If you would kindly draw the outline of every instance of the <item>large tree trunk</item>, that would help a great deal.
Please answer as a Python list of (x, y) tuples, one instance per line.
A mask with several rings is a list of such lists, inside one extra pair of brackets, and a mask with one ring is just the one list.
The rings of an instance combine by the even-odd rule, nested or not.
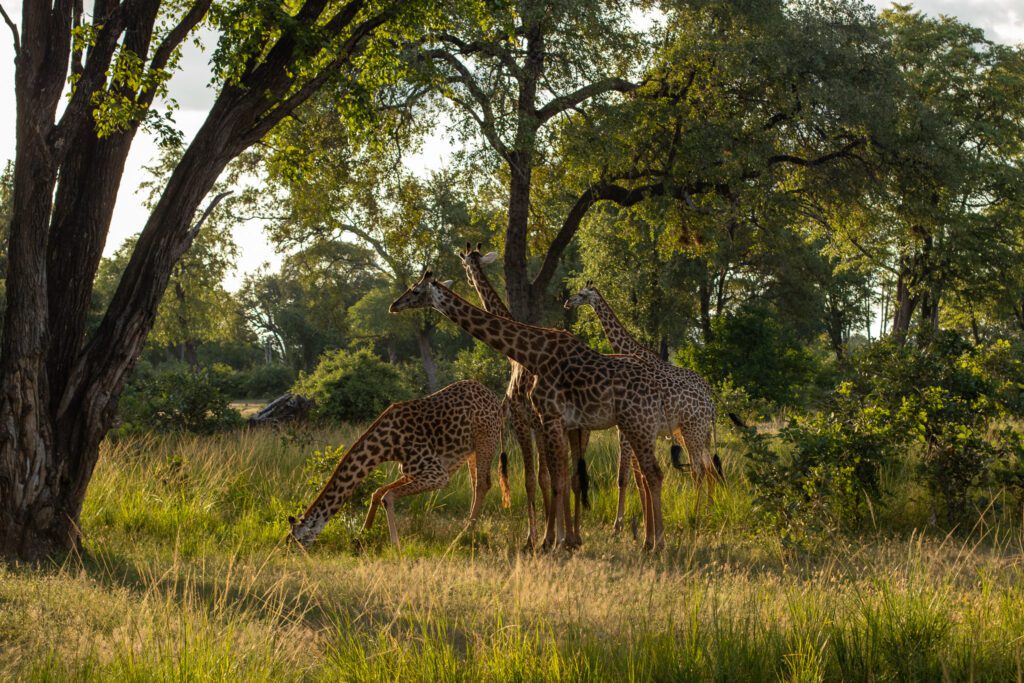
[(510, 164), (511, 177), (509, 194), (508, 217), (505, 240), (504, 265), (508, 306), (513, 317), (519, 321), (534, 322), (538, 316), (531, 294), (531, 283), (529, 278), (527, 244), (532, 163), (529, 153), (512, 153)]
[[(162, 0), (95, 3), (96, 32), (88, 49), (72, 55), (72, 25), (81, 3), (71, 0), (42, 3), (28, 0), (23, 5), (20, 46), (16, 48), (16, 153), (8, 251), (7, 302), (0, 366), (0, 557), (34, 559), (71, 549), (79, 539), (78, 519), (102, 440), (112, 422), (120, 393), (155, 319), (157, 306), (176, 263), (195, 237), (192, 221), (195, 211), (229, 161), (260, 138), (312, 94), (397, 8), (391, 6), (355, 24), (363, 2), (349, 3), (324, 26), (333, 37), (348, 28), (352, 33), (339, 50), (336, 60), (297, 90), (293, 89), (297, 62), (308, 52), (289, 31), (240, 70), (239, 83), (224, 86), (204, 124), (180, 161), (146, 224), (102, 322), (91, 339), (85, 341), (85, 316), (127, 152), (138, 122), (103, 138), (96, 137), (92, 95), (108, 87), (107, 76), (118, 48), (140, 55), (158, 73), (210, 8), (210, 0), (195, 0), (154, 49), (149, 45)], [(318, 22), (327, 0), (307, 0), (294, 18), (307, 27)], [(152, 103), (155, 88), (133, 92), (123, 83), (115, 92), (145, 107)], [(58, 122), (57, 107), (67, 80), (69, 66), (77, 81)]]
[(906, 340), (912, 318), (918, 304), (919, 297), (911, 293), (911, 272), (908, 258), (902, 258), (900, 264), (900, 268), (896, 284), (893, 320), (891, 334), (894, 340), (899, 344), (903, 344)]

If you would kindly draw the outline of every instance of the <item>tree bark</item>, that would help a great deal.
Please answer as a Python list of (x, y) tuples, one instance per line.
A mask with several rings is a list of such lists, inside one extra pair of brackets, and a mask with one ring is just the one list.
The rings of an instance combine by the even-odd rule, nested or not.
[(431, 340), (433, 330), (433, 326), (428, 323), (421, 327), (417, 328), (416, 335), (418, 345), (423, 365), (427, 380), (428, 387), (430, 392), (434, 392), (439, 388), (438, 384), (437, 367), (432, 351)]
[(708, 344), (712, 342), (714, 338), (711, 320), (711, 298), (710, 271), (706, 269), (704, 277), (701, 280), (699, 286), (700, 318), (703, 343)]
[[(206, 121), (184, 155), (148, 219), (107, 312), (90, 340), (85, 339), (85, 314), (130, 143), (139, 121), (101, 139), (95, 134), (93, 95), (107, 88), (111, 61), (119, 46), (148, 60), (148, 68), (159, 71), (208, 10), (210, 0), (196, 0), (153, 50), (150, 46), (161, 0), (96, 3), (93, 14), (98, 33), (89, 49), (72, 55), (72, 26), (80, 12), (76, 0), (57, 0), (52, 3), (25, 1), (15, 72), (16, 112), (16, 150), (8, 250), (7, 302), (0, 356), (0, 557), (34, 560), (71, 549), (79, 540), (78, 518), (103, 438), (112, 423), (120, 393), (155, 319), (156, 309), (175, 264), (193, 240), (200, 224), (191, 225), (196, 210), (227, 163), (313, 94), (399, 6), (389, 6), (356, 24), (363, 2), (355, 0), (333, 14), (323, 29), (332, 35), (350, 31), (334, 62), (295, 89), (296, 62), (308, 52), (292, 32), (284, 32), (271, 47), (243, 65), (238, 84), (224, 85)], [(306, 27), (317, 24), (328, 0), (306, 0), (294, 17)], [(147, 107), (156, 89), (133, 92), (118, 84), (115, 92)], [(59, 120), (56, 116), (70, 66), (77, 79)]]

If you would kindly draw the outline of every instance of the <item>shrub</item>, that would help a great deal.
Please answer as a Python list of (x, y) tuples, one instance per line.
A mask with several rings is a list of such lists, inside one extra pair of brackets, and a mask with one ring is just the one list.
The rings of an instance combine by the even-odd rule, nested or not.
[(209, 433), (243, 424), (241, 415), (229, 406), (228, 397), (221, 391), (213, 374), (207, 370), (195, 372), (182, 368), (135, 377), (122, 395), (119, 407), (122, 420), (121, 433), (170, 432), (182, 431), (198, 433)]
[(863, 522), (870, 501), (881, 501), (880, 471), (883, 463), (894, 455), (900, 443), (893, 433), (894, 422), (884, 408), (863, 406), (852, 391), (852, 384), (844, 383), (838, 387), (826, 411), (793, 419), (775, 436), (761, 435), (749, 429), (744, 435), (753, 465), (750, 479), (756, 488), (756, 499), (765, 527), (776, 530), (787, 543), (809, 549), (827, 542), (834, 532), (856, 528)]
[[(1006, 401), (1016, 396), (1007, 389), (999, 370), (1006, 363), (1000, 363), (986, 347), (975, 348), (955, 332), (943, 330), (921, 345), (878, 344), (855, 361), (856, 381), (864, 401), (888, 412), (891, 417), (893, 434), (902, 437), (906, 445), (919, 444), (921, 451), (921, 471), (924, 480), (943, 505), (949, 524), (959, 522), (966, 510), (971, 487), (978, 482), (996, 460), (999, 451), (988, 437), (988, 430), (994, 419), (1006, 414), (1014, 406)], [(996, 357), (1004, 352), (996, 347)]]
[(309, 374), (302, 373), (292, 389), (296, 393), (312, 399), (317, 403), (313, 416), (327, 420), (355, 422), (373, 419), (392, 403), (409, 398), (411, 393), (407, 388), (398, 369), (382, 361), (365, 348), (354, 352), (341, 350), (325, 353), (314, 371)]
[(481, 382), (499, 395), (503, 395), (509, 378), (509, 363), (505, 357), (479, 341), (475, 341), (474, 347), (460, 350), (455, 359), (453, 366), (453, 372), (456, 379), (471, 379)]
[(718, 384), (730, 377), (734, 385), (743, 389), (754, 399), (765, 400), (780, 406), (797, 406), (804, 402), (807, 387), (813, 384), (819, 369), (814, 357), (784, 330), (768, 310), (760, 308), (744, 308), (734, 314), (717, 318), (713, 323), (713, 340), (703, 346), (690, 346), (681, 348), (677, 356), (677, 363), (685, 367), (691, 367)]
[(295, 375), (292, 369), (280, 364), (258, 365), (243, 373), (242, 391), (240, 395), (246, 398), (274, 398), (288, 391), (295, 381)]

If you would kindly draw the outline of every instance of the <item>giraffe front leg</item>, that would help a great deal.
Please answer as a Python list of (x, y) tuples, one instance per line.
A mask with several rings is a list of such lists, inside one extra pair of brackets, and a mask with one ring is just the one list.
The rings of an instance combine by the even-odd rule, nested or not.
[[(621, 429), (618, 430), (619, 454), (618, 481), (618, 493), (617, 510), (613, 528), (614, 532), (618, 533), (622, 529), (624, 522), (625, 505), (628, 486), (628, 479), (633, 459), (633, 454), (628, 442)], [(639, 488), (639, 478), (637, 481)]]
[(408, 477), (403, 476), (398, 479), (375, 490), (371, 496), (371, 500), (364, 523), (362, 527), (362, 531), (367, 531), (372, 527), (377, 510), (381, 502), (382, 497), (391, 489), (395, 487), (400, 486), (408, 482)]
[[(523, 459), (524, 481), (527, 503), (528, 527), (528, 536), (525, 549), (531, 551), (537, 547), (539, 541), (538, 537), (536, 511), (536, 498), (537, 476), (534, 463), (534, 458), (532, 432), (520, 409), (514, 408), (511, 413), (512, 426)], [(539, 463), (541, 468), (545, 467), (544, 462)]]
[(561, 547), (565, 543), (568, 480), (566, 463), (567, 459), (567, 448), (564, 425), (560, 417), (545, 418), (544, 427), (545, 446), (552, 487), (551, 504), (547, 516), (547, 527), (543, 546), (545, 549)]
[(639, 429), (634, 429), (627, 432), (631, 447), (638, 461), (648, 491), (649, 501), (645, 506), (645, 539), (644, 548), (650, 550), (658, 550), (663, 544), (663, 526), (661, 504), (661, 493), (663, 474), (657, 462), (655, 455), (655, 436)]
[(396, 514), (394, 509), (395, 501), (399, 498), (426, 491), (440, 489), (449, 481), (449, 474), (438, 465), (426, 468), (419, 469), (414, 473), (406, 474), (407, 481), (403, 484), (393, 487), (383, 495), (382, 502), (386, 514), (391, 542), (398, 550), (400, 547)]

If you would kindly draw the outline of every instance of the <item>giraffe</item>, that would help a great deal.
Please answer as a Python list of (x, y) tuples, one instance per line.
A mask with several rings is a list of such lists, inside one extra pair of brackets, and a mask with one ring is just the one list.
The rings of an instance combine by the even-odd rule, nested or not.
[[(534, 474), (534, 463), (531, 445), (536, 441), (540, 468), (540, 483), (545, 510), (549, 507), (549, 476), (540, 419), (531, 403), (530, 393), (534, 383), (534, 375), (519, 363), (510, 359), (511, 371), (505, 399), (510, 409), (510, 421), (523, 457), (529, 531), (527, 548), (537, 547), (535, 503), (536, 480)], [(495, 262), (498, 256), (494, 251), (482, 256), (479, 242), (475, 250), (467, 241), (465, 252), (459, 252), (469, 283), (478, 294), (484, 310), (504, 318), (512, 319), (512, 315), (484, 272), (483, 266)], [(586, 485), (585, 465), (578, 464), (573, 473), (573, 489), (575, 496), (575, 507), (569, 545), (580, 544), (580, 528), (581, 508), (586, 498)], [(581, 463), (589, 434), (573, 432), (568, 436), (573, 462)]]
[[(679, 447), (685, 446), (691, 462), (690, 472), (697, 489), (697, 509), (699, 509), (701, 486), (706, 484), (709, 501), (713, 494), (715, 485), (721, 477), (720, 463), (713, 451), (713, 438), (716, 419), (716, 410), (710, 386), (702, 376), (692, 370), (675, 366), (662, 360), (660, 356), (642, 344), (629, 332), (597, 289), (589, 280), (580, 291), (565, 302), (565, 309), (572, 309), (582, 305), (592, 306), (615, 353), (631, 354), (648, 363), (664, 367), (673, 379), (668, 392), (666, 411), (678, 418), (671, 431), (676, 440), (672, 449), (672, 463), (676, 468), (683, 468), (679, 458)], [(627, 483), (632, 454), (620, 438), (619, 489), (617, 512), (614, 529), (619, 532), (623, 524)], [(638, 479), (638, 488), (643, 499), (646, 494)]]
[(662, 394), (671, 378), (665, 369), (629, 356), (606, 356), (593, 350), (569, 332), (529, 325), (495, 315), (474, 306), (457, 295), (427, 271), (419, 280), (390, 305), (389, 312), (396, 313), (409, 309), (433, 307), (470, 334), (523, 366), (536, 376), (530, 399), (541, 417), (552, 475), (552, 504), (548, 512), (544, 546), (566, 547), (567, 523), (566, 429), (595, 430), (618, 426), (625, 436), (637, 460), (650, 494), (645, 509), (645, 549), (658, 549), (664, 545), (664, 529), (661, 507), (662, 472), (654, 455), (654, 444), (658, 433), (670, 428), (669, 418), (664, 412)]
[[(378, 506), (384, 505), (391, 542), (400, 547), (393, 501), (408, 495), (442, 488), (457, 469), (468, 460), (474, 488), (470, 514), (470, 524), (477, 518), (490, 483), (490, 464), (500, 440), (504, 416), (502, 405), (491, 391), (477, 381), (463, 380), (449, 385), (427, 396), (391, 405), (376, 419), (348, 450), (317, 497), (298, 520), (290, 516), (291, 537), (305, 547), (314, 541), (327, 523), (363, 479), (379, 464), (388, 460), (401, 463), (402, 476), (373, 492), (363, 529), (367, 530), (372, 526)], [(504, 452), (501, 456), (501, 485), (504, 506), (509, 507), (509, 497)]]

